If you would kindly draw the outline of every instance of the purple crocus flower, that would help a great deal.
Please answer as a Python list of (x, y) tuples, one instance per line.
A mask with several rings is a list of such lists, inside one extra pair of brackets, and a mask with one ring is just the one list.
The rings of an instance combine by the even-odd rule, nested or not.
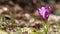
[(45, 20), (47, 20), (50, 14), (50, 7), (49, 6), (45, 6), (47, 7), (38, 8), (38, 12), (41, 18)]

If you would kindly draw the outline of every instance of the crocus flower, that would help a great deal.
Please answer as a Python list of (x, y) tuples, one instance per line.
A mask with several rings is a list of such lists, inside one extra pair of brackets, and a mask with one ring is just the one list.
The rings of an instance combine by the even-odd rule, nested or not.
[(50, 14), (50, 7), (49, 6), (45, 6), (47, 7), (38, 8), (38, 12), (41, 18), (45, 20), (47, 20)]

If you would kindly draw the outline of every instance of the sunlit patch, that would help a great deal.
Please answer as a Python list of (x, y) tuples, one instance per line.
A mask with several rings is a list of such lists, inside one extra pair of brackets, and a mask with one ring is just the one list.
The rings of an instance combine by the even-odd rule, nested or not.
[(4, 7), (3, 8), (4, 11), (8, 11), (8, 8)]

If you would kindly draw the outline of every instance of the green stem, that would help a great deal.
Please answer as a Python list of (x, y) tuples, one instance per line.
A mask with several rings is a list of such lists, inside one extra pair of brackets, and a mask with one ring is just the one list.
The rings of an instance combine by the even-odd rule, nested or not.
[[(45, 21), (42, 21), (42, 23), (45, 34), (48, 34), (48, 30), (50, 26), (50, 23), (47, 23), (47, 25), (45, 25)], [(45, 28), (45, 26), (46, 26), (46, 27)]]

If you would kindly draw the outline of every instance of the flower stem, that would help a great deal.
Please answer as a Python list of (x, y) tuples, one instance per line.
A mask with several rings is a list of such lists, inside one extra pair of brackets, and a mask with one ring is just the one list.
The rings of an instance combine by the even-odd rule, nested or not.
[(42, 23), (45, 34), (48, 34), (49, 26), (50, 28), (50, 23), (45, 24), (47, 25), (43, 24), (46, 22), (44, 21), (42, 21)]

